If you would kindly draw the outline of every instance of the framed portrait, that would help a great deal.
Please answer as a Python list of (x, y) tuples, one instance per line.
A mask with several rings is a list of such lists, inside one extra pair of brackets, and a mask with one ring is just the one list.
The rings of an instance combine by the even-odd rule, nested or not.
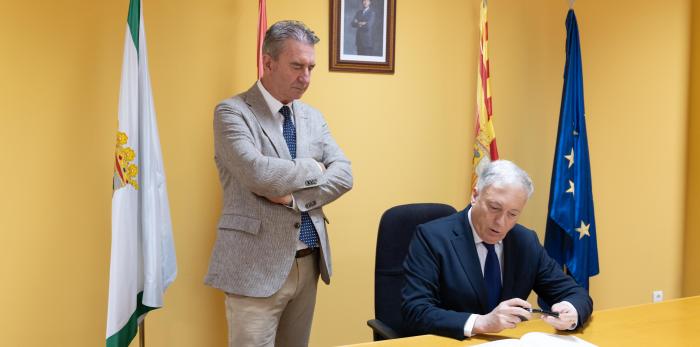
[(383, 73), (394, 74), (395, 22), (396, 0), (330, 0), (330, 59), (329, 70), (334, 71), (345, 71)]

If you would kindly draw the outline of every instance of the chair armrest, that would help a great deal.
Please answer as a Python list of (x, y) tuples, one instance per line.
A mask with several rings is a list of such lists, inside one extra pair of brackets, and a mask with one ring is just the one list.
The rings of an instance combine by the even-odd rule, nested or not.
[(372, 319), (367, 321), (367, 325), (374, 331), (374, 333), (386, 339), (393, 339), (401, 337), (396, 331), (381, 321), (376, 319)]

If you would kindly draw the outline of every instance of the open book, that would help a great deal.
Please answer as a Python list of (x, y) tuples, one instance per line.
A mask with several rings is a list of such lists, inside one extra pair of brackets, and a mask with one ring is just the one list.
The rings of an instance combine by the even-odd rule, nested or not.
[(559, 335), (537, 332), (525, 333), (520, 339), (506, 339), (494, 341), (478, 345), (478, 346), (499, 347), (506, 347), (510, 346), (515, 347), (548, 347), (552, 346), (561, 347), (597, 347), (597, 346), (572, 335)]

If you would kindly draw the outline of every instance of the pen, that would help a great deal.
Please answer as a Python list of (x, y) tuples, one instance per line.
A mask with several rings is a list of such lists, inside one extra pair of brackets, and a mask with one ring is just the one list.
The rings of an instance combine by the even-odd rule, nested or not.
[(539, 313), (544, 315), (548, 315), (554, 317), (559, 318), (559, 314), (560, 313), (551, 311), (535, 308), (523, 308), (527, 311), (531, 313)]

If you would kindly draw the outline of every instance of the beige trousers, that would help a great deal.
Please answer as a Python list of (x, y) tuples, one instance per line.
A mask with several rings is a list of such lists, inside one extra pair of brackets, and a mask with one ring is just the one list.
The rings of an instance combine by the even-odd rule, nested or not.
[(288, 277), (280, 290), (268, 298), (256, 298), (227, 293), (225, 301), (229, 333), (229, 347), (267, 347), (308, 346), (309, 338), (315, 305), (318, 279), (319, 275), (318, 253), (295, 259)]

